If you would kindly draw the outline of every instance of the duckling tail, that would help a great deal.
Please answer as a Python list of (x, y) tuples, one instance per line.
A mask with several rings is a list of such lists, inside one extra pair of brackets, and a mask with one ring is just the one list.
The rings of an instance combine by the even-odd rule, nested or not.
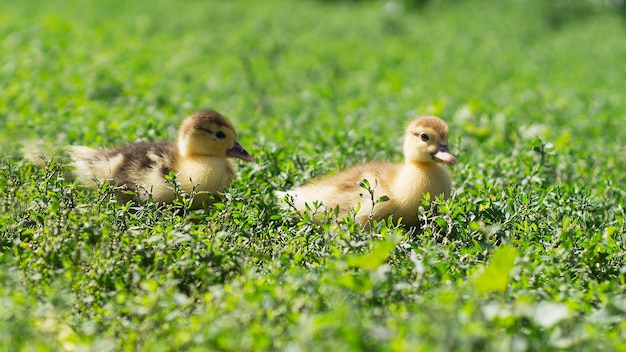
[(21, 143), (20, 153), (23, 158), (34, 165), (38, 167), (45, 168), (52, 159), (56, 159), (59, 155), (59, 151), (54, 148), (50, 148), (43, 140), (39, 139), (33, 140), (26, 140)]

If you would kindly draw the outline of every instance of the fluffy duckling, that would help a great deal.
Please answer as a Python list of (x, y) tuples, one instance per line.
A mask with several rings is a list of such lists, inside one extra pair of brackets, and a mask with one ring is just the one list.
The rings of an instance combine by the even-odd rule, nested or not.
[[(440, 195), (449, 198), (451, 190), (451, 181), (447, 170), (442, 164), (453, 165), (458, 161), (451, 153), (448, 146), (448, 125), (438, 117), (424, 116), (415, 119), (408, 126), (405, 133), (403, 145), (404, 163), (400, 165), (376, 162), (358, 165), (333, 175), (322, 178), (290, 191), (281, 193), (279, 197), (289, 196), (294, 207), (304, 213), (307, 202), (312, 208), (315, 201), (320, 201), (328, 210), (339, 207), (339, 218), (345, 217), (350, 209), (356, 209), (359, 203), (360, 207), (355, 219), (363, 226), (367, 226), (370, 214), (373, 220), (379, 221), (393, 216), (394, 222), (400, 222), (406, 226), (418, 226), (418, 213), (419, 201), (426, 192), (433, 198)], [(364, 179), (368, 180), (374, 191), (374, 200), (387, 195), (388, 200), (376, 203), (372, 211), (372, 201), (367, 192), (358, 183)], [(360, 196), (364, 191), (368, 198)]]
[[(213, 194), (223, 191), (235, 178), (236, 166), (227, 158), (238, 158), (251, 163), (254, 159), (237, 141), (237, 135), (229, 120), (217, 112), (209, 110), (195, 113), (184, 120), (179, 129), (177, 142), (160, 142), (131, 144), (114, 149), (96, 150), (83, 146), (71, 146), (69, 150), (77, 179), (82, 183), (93, 188), (97, 188), (97, 182), (107, 182), (121, 186), (123, 190), (117, 193), (120, 200), (125, 202), (132, 199), (146, 200), (150, 198), (157, 202), (170, 203), (176, 198), (173, 185), (166, 182), (165, 176), (173, 172), (181, 189), (187, 193), (208, 191)], [(195, 196), (192, 208), (200, 208), (203, 202), (209, 200), (209, 194), (201, 193)]]

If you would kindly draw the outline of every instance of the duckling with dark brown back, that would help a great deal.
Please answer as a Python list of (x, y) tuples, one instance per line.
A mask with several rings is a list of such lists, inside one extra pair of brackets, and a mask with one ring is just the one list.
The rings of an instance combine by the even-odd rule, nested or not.
[(117, 193), (122, 202), (135, 198), (142, 201), (152, 198), (155, 202), (172, 203), (176, 197), (173, 184), (166, 182), (166, 176), (173, 172), (182, 190), (189, 194), (200, 192), (195, 196), (192, 208), (200, 208), (204, 202), (210, 201), (208, 192), (214, 194), (224, 191), (235, 178), (236, 165), (227, 158), (238, 158), (251, 163), (254, 159), (237, 141), (237, 135), (229, 120), (217, 112), (210, 110), (196, 113), (186, 118), (179, 129), (177, 142), (157, 142), (132, 144), (113, 149), (96, 150), (83, 146), (71, 146), (69, 151), (78, 180), (89, 187), (96, 188), (99, 182), (107, 182), (121, 186), (122, 190), (134, 192), (134, 197), (123, 191)]

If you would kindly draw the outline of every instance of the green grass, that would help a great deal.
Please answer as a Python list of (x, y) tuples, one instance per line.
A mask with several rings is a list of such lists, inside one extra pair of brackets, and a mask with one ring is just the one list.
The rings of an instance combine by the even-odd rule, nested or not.
[[(439, 351), (626, 350), (625, 214), (626, 154), (623, 125), (626, 120), (625, 22), (619, 14), (595, 1), (557, 2), (550, 6), (541, 1), (430, 1), (423, 9), (405, 10), (395, 2), (254, 1), (153, 1), (149, 4), (117, 1), (4, 1), (0, 6), (0, 146), (0, 351), (82, 350), (352, 350)], [(142, 140), (174, 138), (178, 123), (186, 114), (212, 107), (233, 119), (241, 143), (258, 158), (255, 164), (241, 164), (238, 179), (215, 207), (193, 212), (151, 204), (135, 209), (115, 202), (111, 189), (86, 190), (65, 177), (63, 154), (39, 169), (19, 156), (19, 145), (41, 138), (53, 154), (67, 144), (109, 146)], [(374, 159), (401, 161), (401, 131), (414, 114), (438, 114), (450, 124), (451, 148), (461, 162), (451, 169), (455, 193), (449, 201), (432, 200), (439, 210), (423, 210), (423, 228), (408, 231), (382, 223), (367, 232), (348, 219), (337, 225), (316, 225), (282, 210), (272, 194), (342, 167)]]

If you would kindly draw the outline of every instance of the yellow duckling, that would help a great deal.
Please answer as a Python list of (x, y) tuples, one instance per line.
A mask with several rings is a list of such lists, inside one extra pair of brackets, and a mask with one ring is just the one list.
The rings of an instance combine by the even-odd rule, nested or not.
[[(419, 200), (428, 192), (432, 198), (442, 195), (447, 199), (451, 194), (451, 181), (446, 168), (442, 164), (454, 165), (458, 160), (451, 153), (448, 146), (448, 125), (438, 117), (424, 116), (415, 119), (408, 126), (405, 133), (403, 147), (404, 163), (400, 165), (374, 162), (355, 166), (339, 173), (319, 179), (303, 186), (287, 192), (279, 192), (278, 196), (282, 198), (288, 196), (294, 207), (304, 213), (307, 202), (312, 209), (315, 201), (319, 201), (329, 210), (339, 207), (339, 218), (345, 217), (351, 209), (356, 209), (361, 204), (355, 218), (357, 222), (363, 226), (368, 225), (370, 213), (373, 220), (381, 221), (392, 215), (395, 223), (402, 217), (401, 223), (408, 227), (418, 225), (418, 214)], [(372, 198), (359, 184), (363, 179), (367, 179), (374, 191), (374, 201), (385, 195), (389, 200), (376, 203), (372, 210)], [(366, 197), (361, 196), (364, 192)]]
[[(123, 190), (134, 192), (134, 196), (128, 192), (118, 192), (119, 199), (125, 202), (131, 199), (147, 200), (151, 197), (156, 202), (171, 203), (176, 197), (172, 183), (166, 181), (165, 177), (172, 172), (176, 175), (176, 180), (187, 194), (194, 192), (209, 192), (213, 194), (223, 191), (233, 181), (237, 168), (227, 157), (238, 158), (251, 163), (254, 159), (237, 141), (237, 135), (230, 121), (217, 112), (208, 110), (195, 113), (184, 120), (179, 129), (177, 142), (160, 142), (131, 144), (114, 149), (96, 150), (83, 146), (71, 146), (69, 150), (77, 179), (82, 183), (93, 188), (97, 188), (97, 182), (107, 182), (121, 186)], [(210, 198), (207, 193), (196, 194), (192, 208), (198, 208)]]

